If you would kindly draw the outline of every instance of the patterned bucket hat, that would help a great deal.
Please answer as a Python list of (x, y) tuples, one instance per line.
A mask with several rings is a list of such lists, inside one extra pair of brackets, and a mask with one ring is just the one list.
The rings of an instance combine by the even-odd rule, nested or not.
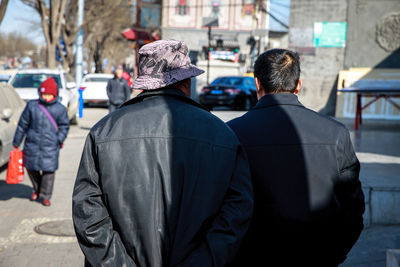
[(188, 49), (186, 45), (183, 41), (171, 40), (162, 40), (153, 42), (142, 47), (139, 51), (139, 67), (138, 76), (131, 86), (136, 89), (148, 90), (152, 90), (161, 88), (189, 78), (197, 76), (205, 72), (204, 71), (191, 64), (191, 62)]

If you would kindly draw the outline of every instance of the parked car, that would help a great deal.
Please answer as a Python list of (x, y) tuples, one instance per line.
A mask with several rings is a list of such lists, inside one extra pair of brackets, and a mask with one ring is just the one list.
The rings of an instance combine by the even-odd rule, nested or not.
[(0, 74), (0, 83), (3, 82), (7, 83), (11, 76), (11, 75), (4, 74)]
[(211, 84), (203, 88), (199, 96), (200, 103), (206, 106), (211, 109), (216, 106), (230, 106), (235, 109), (241, 109), (248, 110), (257, 103), (256, 87), (255, 82), (253, 77), (239, 76), (226, 76), (216, 78)]
[(59, 88), (59, 100), (67, 109), (69, 118), (72, 124), (77, 124), (79, 104), (79, 93), (75, 83), (65, 71), (58, 69), (28, 69), (26, 70), (19, 70), (11, 77), (8, 83), (14, 87), (16, 91), (23, 100), (28, 101), (34, 99), (38, 99), (38, 88), (47, 78), (52, 77), (54, 78)]
[(15, 91), (13, 87), (6, 83), (0, 83), (0, 166), (2, 166), (8, 162), (9, 157), (9, 153), (13, 148), (12, 142), (19, 118), (25, 106), (25, 103), (19, 96)]
[(85, 105), (90, 103), (95, 104), (99, 103), (107, 105), (108, 99), (106, 88), (108, 81), (114, 77), (114, 74), (95, 73), (93, 74), (87, 74), (83, 79), (80, 88), (82, 91), (84, 101)]

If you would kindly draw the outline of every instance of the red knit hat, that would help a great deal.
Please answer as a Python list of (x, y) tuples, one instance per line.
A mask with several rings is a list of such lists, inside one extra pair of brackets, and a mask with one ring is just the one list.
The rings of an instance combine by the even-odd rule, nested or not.
[(56, 97), (58, 94), (58, 88), (57, 84), (54, 79), (55, 78), (50, 77), (41, 84), (40, 88), (40, 92), (41, 94), (46, 93), (51, 94)]

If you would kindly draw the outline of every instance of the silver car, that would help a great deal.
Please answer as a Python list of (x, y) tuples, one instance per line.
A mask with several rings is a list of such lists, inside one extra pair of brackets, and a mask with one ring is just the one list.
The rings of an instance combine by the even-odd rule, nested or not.
[(4, 83), (0, 83), (0, 166), (2, 166), (8, 162), (9, 157), (9, 153), (13, 148), (12, 142), (19, 118), (25, 106), (25, 102), (21, 99), (12, 87), (8, 84)]
[(79, 93), (76, 84), (65, 71), (58, 69), (28, 69), (26, 70), (19, 70), (11, 77), (8, 83), (14, 87), (16, 91), (23, 100), (27, 101), (35, 99), (38, 99), (38, 88), (48, 77), (53, 77), (57, 84), (59, 89), (59, 100), (67, 109), (69, 118), (72, 124), (77, 124), (79, 101)]

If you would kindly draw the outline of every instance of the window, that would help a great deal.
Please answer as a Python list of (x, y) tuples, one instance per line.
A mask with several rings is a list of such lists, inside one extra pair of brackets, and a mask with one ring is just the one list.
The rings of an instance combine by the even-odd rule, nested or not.
[(178, 0), (178, 2), (176, 10), (176, 14), (179, 15), (183, 16), (188, 15), (189, 15), (189, 8), (187, 4), (187, 0)]
[(84, 79), (84, 82), (105, 82), (105, 83), (109, 81), (112, 78), (100, 77), (88, 77)]
[(211, 83), (211, 85), (220, 84), (236, 86), (244, 85), (243, 84), (244, 79), (240, 77), (220, 77), (222, 78), (218, 78)]
[(24, 73), (26, 74), (17, 74), (11, 83), (11, 85), (15, 88), (39, 88), (39, 87), (44, 81), (50, 77), (53, 77), (56, 82), (58, 87), (62, 88), (60, 79), (60, 75), (56, 74), (42, 74), (44, 73), (36, 74), (30, 74)]

